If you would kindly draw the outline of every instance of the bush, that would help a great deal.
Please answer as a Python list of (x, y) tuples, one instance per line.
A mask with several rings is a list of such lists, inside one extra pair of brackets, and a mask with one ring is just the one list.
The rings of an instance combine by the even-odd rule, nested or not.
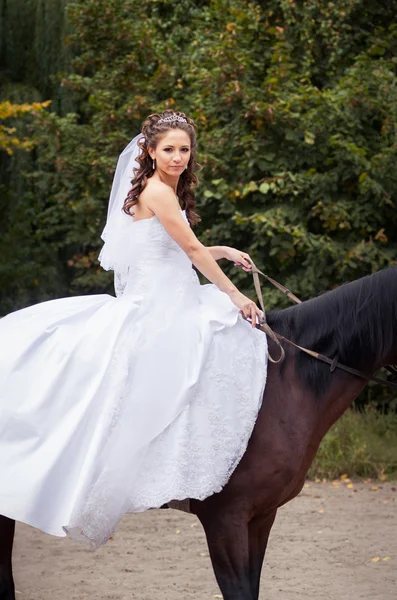
[(323, 440), (309, 473), (309, 478), (336, 478), (346, 474), (351, 477), (397, 478), (397, 414), (381, 414), (372, 409), (368, 409), (363, 412), (358, 412), (350, 410), (332, 427)]

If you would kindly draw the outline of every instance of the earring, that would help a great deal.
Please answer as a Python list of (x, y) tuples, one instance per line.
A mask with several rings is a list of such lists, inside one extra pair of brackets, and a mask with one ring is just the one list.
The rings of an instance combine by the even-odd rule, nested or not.
[(153, 160), (153, 170), (155, 170), (155, 160)]

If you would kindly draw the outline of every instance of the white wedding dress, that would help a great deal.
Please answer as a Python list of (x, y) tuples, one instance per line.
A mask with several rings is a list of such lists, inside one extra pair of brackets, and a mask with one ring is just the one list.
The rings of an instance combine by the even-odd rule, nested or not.
[(107, 541), (123, 514), (161, 506), (169, 501), (190, 498), (203, 499), (223, 488), (244, 453), (262, 402), (267, 370), (267, 337), (243, 319), (227, 295), (213, 285), (201, 285), (188, 257), (169, 235), (156, 217), (134, 222), (131, 217), (121, 240), (128, 260), (128, 275), (121, 285), (116, 281), (117, 298), (105, 294), (65, 298), (44, 302), (10, 314), (0, 320), (0, 514), (27, 523), (48, 533), (59, 536), (69, 534), (96, 547)]

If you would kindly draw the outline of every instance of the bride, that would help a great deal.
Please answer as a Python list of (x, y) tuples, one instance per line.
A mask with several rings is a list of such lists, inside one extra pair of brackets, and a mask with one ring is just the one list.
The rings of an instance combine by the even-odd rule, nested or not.
[[(96, 548), (107, 541), (124, 513), (144, 511), (177, 500), (192, 498), (201, 500), (223, 489), (244, 453), (261, 404), (267, 373), (267, 337), (254, 326), (262, 314), (253, 301), (243, 295), (222, 271), (216, 261), (225, 257), (249, 272), (251, 264), (247, 253), (226, 246), (204, 247), (191, 230), (200, 220), (195, 211), (196, 132), (194, 122), (182, 112), (167, 111), (147, 117), (141, 131), (120, 155), (112, 188), (99, 261), (104, 269), (114, 269), (116, 297), (105, 294), (65, 298), (44, 302), (9, 314), (0, 321), (0, 514), (59, 536), (67, 534)], [(200, 285), (194, 266), (213, 284)]]

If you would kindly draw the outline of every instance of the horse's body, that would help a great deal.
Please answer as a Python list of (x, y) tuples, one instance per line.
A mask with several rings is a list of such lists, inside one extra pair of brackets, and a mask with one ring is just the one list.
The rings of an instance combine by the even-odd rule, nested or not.
[[(269, 365), (266, 388), (261, 409), (245, 455), (222, 492), (204, 500), (191, 502), (192, 511), (198, 516), (206, 533), (211, 559), (217, 580), (225, 600), (258, 600), (260, 575), (269, 534), (278, 508), (296, 496), (302, 488), (308, 471), (322, 438), (332, 425), (343, 413), (365, 386), (365, 381), (341, 371), (330, 372), (328, 366), (288, 346), (283, 364)], [(333, 358), (337, 354), (339, 362), (361, 370), (370, 375), (383, 365), (397, 363), (397, 268), (393, 267), (352, 283), (295, 307), (269, 314), (267, 320), (273, 329), (299, 344)], [(0, 600), (15, 600), (11, 566), (11, 554), (15, 522), (0, 516)], [(276, 357), (278, 349), (270, 342), (270, 349)]]

